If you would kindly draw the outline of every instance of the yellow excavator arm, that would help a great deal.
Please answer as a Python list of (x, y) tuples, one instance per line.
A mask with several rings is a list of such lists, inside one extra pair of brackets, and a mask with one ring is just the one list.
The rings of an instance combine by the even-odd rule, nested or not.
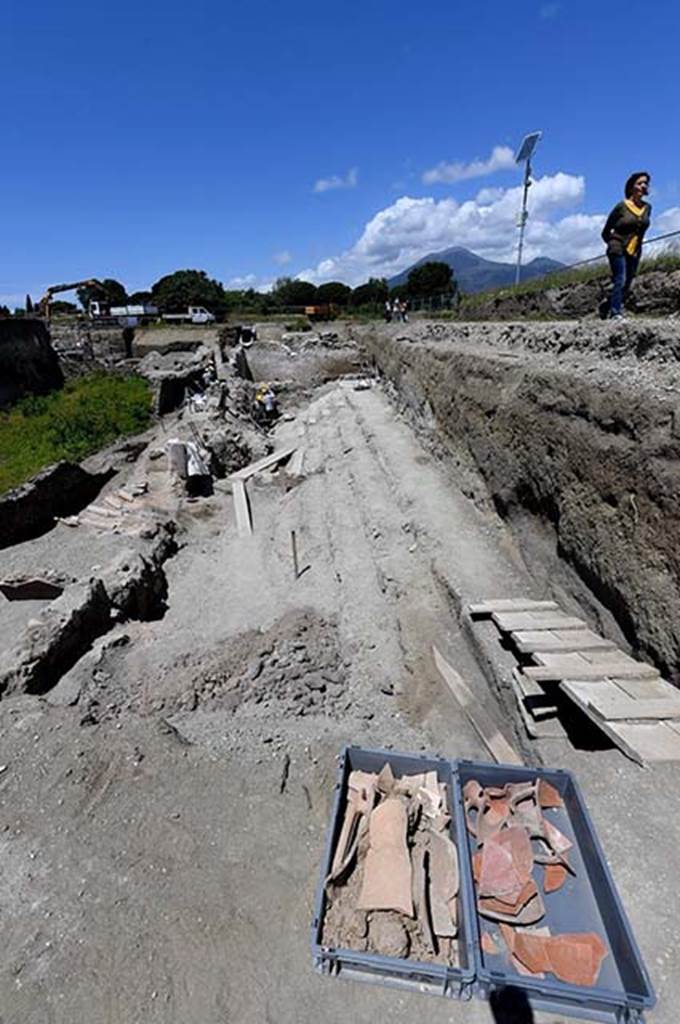
[(101, 282), (96, 279), (90, 279), (72, 283), (60, 284), (48, 287), (45, 293), (39, 301), (37, 308), (39, 316), (49, 320), (50, 309), (50, 305), (53, 295), (63, 292), (72, 290), (82, 287), (88, 287), (105, 290)]

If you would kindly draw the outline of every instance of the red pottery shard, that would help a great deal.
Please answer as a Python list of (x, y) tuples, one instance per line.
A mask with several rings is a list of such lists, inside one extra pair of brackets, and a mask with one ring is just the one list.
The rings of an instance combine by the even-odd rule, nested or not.
[[(495, 904), (502, 907), (504, 905), (492, 899), (485, 899), (481, 897), (478, 899), (477, 908), (480, 915), (495, 921), (508, 923), (517, 926), (526, 926), (535, 924), (545, 916), (545, 907), (541, 895), (536, 891), (519, 911), (510, 912), (489, 909), (489, 904)], [(506, 908), (507, 911), (511, 908)]]
[(539, 935), (533, 935), (527, 932), (521, 932), (516, 935), (513, 947), (513, 955), (518, 960), (533, 974), (543, 973), (552, 969), (548, 949), (550, 939)]
[(507, 898), (493, 897), (480, 897), (480, 903), (489, 909), (508, 914), (515, 914), (519, 912), (533, 896), (537, 895), (538, 889), (532, 877), (523, 887), (516, 899), (512, 900)]
[(488, 955), (497, 955), (500, 951), (498, 947), (489, 933), (483, 931), (481, 938), (481, 947), (484, 953)]
[(561, 864), (548, 864), (545, 866), (544, 883), (544, 890), (546, 894), (557, 891), (563, 886), (568, 874), (567, 869)]
[(499, 927), (502, 937), (510, 953), (512, 954), (517, 934), (515, 930), (507, 924), (501, 923)]
[(471, 857), (472, 865), (473, 877), (476, 884), (479, 884), (481, 874), (482, 852), (478, 851)]
[(553, 850), (559, 854), (563, 854), (572, 847), (571, 841), (550, 822), (544, 818), (543, 823), (544, 833)]
[(582, 986), (592, 986), (596, 982), (603, 959), (608, 955), (608, 951), (600, 937), (594, 933), (575, 933), (555, 936), (549, 940), (547, 951), (550, 963), (550, 970), (561, 980), (570, 984)]
[(546, 781), (541, 778), (538, 783), (538, 800), (539, 804), (542, 809), (555, 808), (560, 808), (563, 804), (562, 798), (556, 788)]
[(507, 897), (513, 902), (517, 900), (523, 887), (530, 878), (533, 864), (533, 854), (530, 840), (525, 830), (517, 826), (511, 826), (488, 838), (483, 848), (479, 885), (480, 894), (484, 896)]

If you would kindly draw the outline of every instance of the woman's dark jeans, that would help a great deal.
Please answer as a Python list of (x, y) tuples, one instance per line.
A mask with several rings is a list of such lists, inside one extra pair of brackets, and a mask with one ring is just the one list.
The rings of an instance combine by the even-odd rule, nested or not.
[(612, 279), (612, 289), (610, 301), (610, 316), (621, 315), (623, 304), (636, 273), (639, 261), (639, 256), (609, 254), (608, 258), (610, 266)]

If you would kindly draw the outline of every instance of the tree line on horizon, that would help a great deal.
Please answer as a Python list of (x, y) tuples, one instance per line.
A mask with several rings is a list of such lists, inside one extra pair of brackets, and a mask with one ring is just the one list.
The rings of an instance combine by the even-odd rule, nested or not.
[[(411, 271), (405, 284), (390, 289), (386, 278), (372, 278), (354, 289), (338, 280), (318, 285), (302, 280), (286, 277), (279, 278), (270, 292), (259, 292), (254, 289), (228, 289), (201, 270), (179, 270), (162, 277), (147, 290), (128, 292), (122, 283), (114, 279), (102, 279), (102, 288), (83, 287), (77, 290), (78, 299), (83, 309), (88, 310), (90, 301), (103, 299), (113, 306), (152, 304), (165, 313), (181, 312), (192, 305), (204, 307), (221, 319), (235, 312), (262, 316), (299, 310), (308, 306), (332, 306), (340, 310), (375, 311), (383, 307), (386, 301), (397, 299), (411, 301), (443, 296), (453, 300), (458, 291), (452, 270), (447, 263), (432, 261), (422, 264)], [(75, 303), (55, 299), (51, 304), (52, 314), (77, 314), (80, 310)], [(0, 315), (11, 316), (9, 308), (0, 306)], [(25, 310), (16, 309), (14, 315), (25, 315)]]

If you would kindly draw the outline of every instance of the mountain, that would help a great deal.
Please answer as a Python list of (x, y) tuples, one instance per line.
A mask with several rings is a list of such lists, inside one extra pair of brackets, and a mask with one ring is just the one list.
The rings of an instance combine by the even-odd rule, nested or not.
[[(452, 247), (441, 252), (429, 254), (387, 281), (390, 288), (406, 283), (410, 271), (426, 262), (434, 261), (447, 263), (452, 269), (456, 280), (462, 292), (472, 293), (509, 285), (514, 283), (516, 269), (514, 264), (489, 261), (462, 247)], [(563, 268), (563, 264), (549, 258), (537, 258), (522, 266), (521, 281), (539, 277)]]

